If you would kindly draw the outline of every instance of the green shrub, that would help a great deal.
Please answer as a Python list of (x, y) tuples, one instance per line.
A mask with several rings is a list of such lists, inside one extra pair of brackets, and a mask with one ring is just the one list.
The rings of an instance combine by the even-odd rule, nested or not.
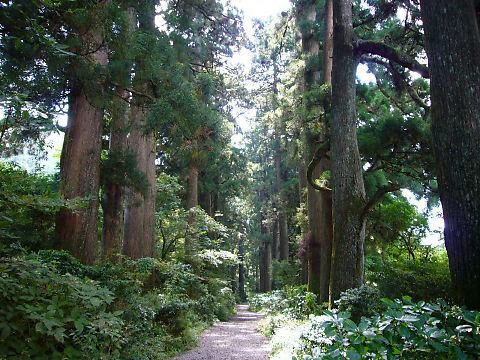
[(476, 312), (463, 310), (456, 306), (450, 306), (441, 300), (435, 303), (418, 302), (414, 303), (406, 296), (403, 300), (384, 300), (385, 310), (381, 314), (362, 318), (360, 322), (354, 322), (348, 312), (325, 311), (322, 316), (312, 317), (303, 331), (301, 345), (297, 354), (298, 358), (307, 359), (442, 359), (477, 359), (480, 355), (480, 313)]
[(51, 359), (74, 358), (118, 358), (124, 337), (122, 330), (124, 325), (120, 312), (112, 312), (107, 309), (114, 299), (113, 292), (101, 287), (94, 280), (86, 281), (69, 274), (61, 275), (39, 261), (14, 258), (2, 260), (0, 267), (0, 324), (1, 330), (0, 353), (9, 358), (47, 358)]
[(67, 204), (61, 198), (57, 191), (57, 181), (53, 177), (37, 174), (31, 174), (15, 165), (10, 165), (0, 162), (0, 254), (9, 255), (16, 253), (14, 244), (18, 244), (23, 248), (36, 250), (47, 247), (52, 245), (55, 217), (59, 209)]
[(283, 261), (275, 260), (275, 258), (272, 262), (272, 279), (275, 279), (273, 284), (274, 288), (282, 288), (286, 286), (291, 286), (300, 285), (301, 277), (301, 268), (299, 263), (297, 263), (281, 260)]
[(232, 291), (226, 287), (226, 281), (214, 278), (202, 278), (194, 274), (190, 266), (163, 262), (154, 259), (124, 260), (120, 265), (102, 264), (91, 266), (82, 265), (68, 253), (50, 250), (17, 258), (3, 259), (0, 268), (0, 352), (5, 358), (18, 359), (42, 358), (55, 359), (73, 358), (84, 359), (164, 359), (177, 352), (191, 347), (195, 344), (197, 332), (215, 319), (227, 320), (233, 313), (235, 303)]
[(275, 290), (271, 292), (262, 294), (258, 294), (250, 298), (249, 303), (250, 308), (254, 311), (260, 311), (262, 310), (268, 314), (275, 314), (282, 313), (292, 319), (302, 319), (306, 318), (311, 314), (319, 314), (322, 309), (321, 305), (317, 303), (317, 298), (315, 294), (308, 292), (306, 286), (291, 286), (286, 288), (283, 290)]
[(364, 285), (360, 286), (362, 287), (347, 290), (341, 294), (340, 299), (335, 302), (336, 305), (341, 312), (350, 312), (352, 320), (359, 321), (362, 316), (370, 316), (375, 314), (382, 310), (383, 306), (381, 306), (380, 293), (377, 289)]
[(391, 258), (382, 259), (379, 257), (368, 257), (366, 263), (367, 267), (366, 276), (368, 282), (376, 285), (382, 296), (390, 298), (400, 298), (403, 296), (409, 296), (416, 300), (434, 301), (439, 298), (453, 300), (453, 294), (448, 262), (447, 255), (443, 252), (427, 260), (423, 259)]

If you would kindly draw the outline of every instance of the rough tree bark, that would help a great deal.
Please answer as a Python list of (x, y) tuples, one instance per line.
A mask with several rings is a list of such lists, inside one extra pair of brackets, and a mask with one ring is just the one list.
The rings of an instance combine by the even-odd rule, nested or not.
[[(149, 100), (143, 93), (152, 97), (153, 92), (149, 83), (145, 68), (146, 64), (141, 60), (136, 63), (136, 75), (133, 84), (139, 94), (134, 94), (131, 106), (131, 128), (128, 140), (128, 150), (135, 155), (138, 170), (143, 173), (147, 182), (147, 188), (141, 193), (132, 189), (127, 190), (127, 204), (125, 212), (125, 234), (123, 250), (124, 254), (134, 259), (153, 256), (154, 252), (155, 218), (156, 172), (155, 160), (156, 156), (156, 145), (154, 132), (147, 125), (147, 120), (149, 105)], [(149, 1), (138, 9), (138, 24), (140, 30), (154, 35), (155, 30), (155, 6), (153, 1)]]
[(240, 236), (239, 243), (239, 255), (238, 276), (238, 289), (239, 297), (241, 302), (245, 302), (247, 299), (245, 288), (245, 256), (244, 241), (243, 236)]
[(331, 128), (332, 175), (333, 195), (333, 210), (334, 232), (332, 269), (330, 283), (330, 303), (339, 298), (340, 293), (350, 288), (360, 287), (363, 281), (364, 263), (365, 218), (363, 214), (366, 203), (366, 197), (360, 157), (357, 140), (356, 127), (355, 81), (357, 63), (354, 45), (354, 36), (352, 22), (352, 0), (339, 0), (334, 2), (334, 35), (332, 81), (332, 110), (333, 120)]
[[(278, 215), (279, 247), (279, 260), (284, 260), (288, 261), (289, 257), (288, 221), (286, 211), (287, 200), (285, 194), (284, 187), (285, 179), (284, 168), (282, 165), (282, 160), (286, 158), (286, 153), (282, 142), (286, 132), (284, 119), (280, 117), (281, 118), (276, 119), (275, 130), (275, 153), (274, 157), (276, 176), (276, 189), (279, 199), (279, 203), (277, 207)], [(273, 86), (274, 108), (278, 107), (278, 85), (279, 81), (278, 74), (278, 66), (274, 60), (274, 73)]]
[[(198, 184), (199, 172), (198, 167), (195, 161), (191, 160), (189, 165), (188, 172), (187, 197), (186, 201), (187, 205), (187, 209), (189, 212), (188, 218), (188, 222), (189, 226), (193, 226), (195, 222), (196, 218), (194, 210), (198, 205)], [(189, 256), (193, 254), (193, 249), (194, 245), (193, 238), (194, 235), (191, 232), (185, 239), (185, 255)]]
[[(117, 262), (122, 251), (124, 235), (125, 186), (118, 181), (119, 176), (126, 175), (122, 173), (108, 180), (105, 186), (103, 213), (104, 214), (103, 227), (102, 246), (103, 258), (109, 261)], [(109, 143), (109, 152), (111, 157), (121, 158), (126, 156), (127, 146), (127, 138), (129, 114), (129, 107), (126, 100), (129, 98), (130, 93), (125, 89), (130, 82), (130, 74), (133, 64), (129, 63), (120, 75), (122, 84), (116, 86), (116, 96), (113, 100), (112, 108), (111, 112), (112, 122)], [(136, 24), (136, 15), (133, 8), (128, 8), (127, 11), (126, 38), (130, 38), (135, 30)], [(119, 56), (125, 56), (127, 49), (119, 50)], [(111, 171), (116, 171), (116, 169), (111, 169)]]
[[(122, 252), (124, 229), (124, 205), (125, 191), (124, 186), (114, 179), (110, 179), (105, 186), (105, 190), (103, 212), (103, 227), (102, 246), (103, 258), (109, 261), (116, 262), (119, 256)], [(110, 135), (109, 150), (111, 156), (125, 156), (127, 141), (126, 130), (128, 123), (128, 107), (126, 103), (123, 99), (129, 96), (128, 92), (121, 87), (117, 87), (117, 97), (114, 101), (112, 112), (112, 127)]]
[(147, 132), (146, 125), (146, 120), (148, 112), (148, 108), (143, 99), (136, 101), (134, 96), (131, 112), (131, 119), (133, 126), (130, 132), (128, 140), (128, 148), (135, 156), (137, 169), (144, 174), (148, 185), (146, 189), (141, 193), (132, 189), (128, 189), (127, 194), (127, 205), (125, 211), (125, 235), (123, 249), (124, 254), (134, 259), (153, 256), (154, 248), (155, 208), (156, 182), (155, 159), (156, 155), (155, 148), (155, 138), (153, 132)]
[[(74, 210), (62, 209), (58, 214), (56, 220), (57, 247), (68, 251), (83, 262), (89, 264), (95, 261), (98, 247), (97, 228), (97, 222), (99, 201), (98, 196), (100, 181), (100, 161), (102, 129), (104, 112), (103, 103), (103, 90), (104, 84), (96, 80), (84, 79), (73, 79), (71, 85), (68, 122), (64, 140), (60, 164), (60, 192), (66, 200), (83, 199), (84, 203), (82, 207)], [(108, 61), (107, 51), (103, 45), (103, 32), (98, 21), (92, 20), (90, 29), (78, 29), (82, 43), (81, 52), (87, 54), (84, 61), (90, 62), (91, 66), (105, 66)], [(106, 2), (101, 2), (98, 7), (103, 7)]]
[(445, 241), (452, 275), (459, 301), (471, 308), (480, 309), (480, 108), (480, 34), (473, 0), (450, 1), (446, 0), (421, 0), (421, 10), (425, 31), (426, 47), (431, 77), (431, 106), (433, 144), (438, 166), (438, 181), (445, 223)]
[(280, 257), (279, 252), (280, 247), (279, 246), (279, 228), (278, 219), (276, 215), (277, 214), (274, 214), (274, 218), (272, 220), (272, 258), (278, 260), (279, 260)]
[[(331, 193), (324, 191), (319, 191), (307, 184), (307, 206), (309, 223), (308, 244), (308, 289), (319, 296), (320, 301), (328, 301), (332, 236), (333, 229), (332, 218)], [(320, 85), (323, 76), (323, 83), (331, 84), (332, 39), (333, 23), (331, 1), (326, 1), (322, 16), (317, 13), (316, 1), (311, 1), (303, 5), (301, 17), (310, 22), (312, 30), (303, 32), (302, 37), (302, 50), (308, 59), (304, 74), (304, 85), (307, 92)], [(305, 135), (305, 161), (307, 165), (313, 158), (318, 146), (326, 140), (328, 131), (326, 121), (321, 122), (321, 132), (318, 136), (313, 134), (308, 130)], [(316, 39), (313, 27), (320, 17), (324, 18), (323, 51), (323, 73), (318, 65), (320, 54), (320, 45)], [(317, 178), (325, 171), (330, 169), (329, 161), (323, 158), (313, 170), (313, 179)], [(321, 110), (318, 105), (306, 103), (307, 111), (315, 113), (315, 106), (319, 117)], [(321, 121), (318, 117), (317, 121)]]
[(268, 239), (268, 229), (264, 221), (264, 217), (262, 213), (261, 220), (261, 229), (262, 241), (260, 249), (260, 292), (267, 292), (272, 290), (272, 250), (271, 243)]
[[(319, 300), (322, 302), (327, 302), (329, 298), (329, 292), (331, 269), (333, 236), (332, 195), (331, 191), (321, 191), (321, 212), (319, 219), (321, 224), (320, 243), (320, 295)], [(324, 14), (323, 59), (322, 83), (331, 87), (332, 79), (333, 39), (333, 0), (326, 0)], [(331, 167), (330, 161), (324, 157), (319, 164), (320, 172), (330, 171)], [(329, 99), (324, 101), (324, 107), (325, 119), (330, 116), (328, 105)], [(325, 135), (324, 142), (328, 136), (328, 124), (323, 124)]]

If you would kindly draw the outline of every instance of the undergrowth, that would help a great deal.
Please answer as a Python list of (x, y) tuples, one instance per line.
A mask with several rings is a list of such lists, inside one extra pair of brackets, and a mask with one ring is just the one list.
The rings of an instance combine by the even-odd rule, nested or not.
[(163, 262), (154, 259), (126, 260), (119, 265), (103, 264), (92, 266), (83, 265), (66, 253), (57, 251), (41, 251), (39, 253), (0, 259), (0, 359), (99, 359), (160, 360), (194, 346), (198, 333), (218, 318), (224, 320), (233, 314), (235, 299), (226, 282), (216, 277), (201, 278), (187, 265)]
[[(298, 304), (307, 304), (308, 293), (302, 288), (297, 288), (296, 292), (282, 290), (255, 296), (251, 299), (252, 309), (265, 311), (267, 315), (261, 325), (262, 332), (271, 339), (273, 351), (272, 358), (277, 360), (360, 359), (480, 359), (480, 312), (466, 310), (440, 299), (434, 302), (414, 301), (408, 296), (394, 300), (382, 298), (377, 290), (366, 286), (344, 292), (333, 310), (322, 309), (318, 306), (311, 306), (301, 313)], [(287, 293), (297, 294), (289, 299)]]

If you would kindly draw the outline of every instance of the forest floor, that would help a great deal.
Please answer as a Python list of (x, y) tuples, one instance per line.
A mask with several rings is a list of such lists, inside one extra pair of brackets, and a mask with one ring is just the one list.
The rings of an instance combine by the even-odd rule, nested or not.
[(175, 360), (261, 360), (267, 359), (270, 352), (270, 347), (267, 339), (259, 333), (257, 329), (259, 320), (264, 316), (260, 314), (248, 311), (248, 305), (237, 305), (237, 313), (229, 322), (219, 322), (203, 333), (199, 342), (199, 346), (192, 350), (175, 358)]

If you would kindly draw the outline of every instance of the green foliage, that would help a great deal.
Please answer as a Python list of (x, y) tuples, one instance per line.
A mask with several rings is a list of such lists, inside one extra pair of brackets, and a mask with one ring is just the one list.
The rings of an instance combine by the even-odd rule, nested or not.
[(415, 260), (404, 257), (387, 257), (382, 259), (380, 256), (373, 256), (367, 257), (366, 264), (366, 277), (368, 282), (374, 284), (379, 290), (384, 297), (397, 298), (407, 295), (416, 300), (421, 300), (432, 301), (438, 298), (453, 299), (453, 291), (447, 257), (445, 251), (438, 253), (432, 253), (426, 252), (425, 255)]
[(442, 301), (431, 303), (422, 302), (414, 303), (410, 298), (406, 297), (401, 300), (382, 300), (386, 309), (381, 314), (363, 318), (358, 322), (353, 321), (349, 312), (326, 311), (320, 316), (312, 317), (304, 328), (296, 359), (432, 359), (476, 359), (480, 354), (480, 312), (467, 311), (455, 306), (450, 306)]
[(170, 354), (192, 346), (195, 342), (195, 331), (216, 319), (226, 320), (232, 315), (235, 303), (232, 291), (226, 287), (226, 282), (215, 278), (204, 279), (194, 274), (189, 266), (163, 262), (153, 259), (127, 260), (118, 265), (102, 264), (91, 266), (82, 265), (68, 253), (48, 250), (22, 257), (1, 259), (0, 272), (0, 353), (9, 359), (45, 358), (58, 359), (68, 358), (89, 359), (164, 359)]
[(370, 214), (367, 231), (367, 243), (370, 248), (392, 252), (397, 248), (399, 254), (405, 254), (414, 259), (417, 256), (421, 256), (421, 242), (425, 237), (428, 230), (428, 222), (426, 216), (419, 213), (415, 207), (402, 197), (396, 197), (390, 196), (380, 203)]
[(8, 358), (45, 358), (60, 359), (65, 357), (94, 358), (118, 357), (123, 341), (121, 312), (112, 312), (107, 310), (114, 300), (113, 294), (110, 290), (100, 287), (97, 282), (84, 280), (69, 274), (60, 275), (51, 267), (47, 266), (36, 260), (27, 260), (19, 258), (5, 259), (0, 266), (0, 284), (2, 296), (0, 298), (0, 322), (2, 330), (0, 345), (0, 352)]
[(275, 288), (281, 288), (285, 286), (291, 286), (300, 284), (300, 267), (298, 263), (286, 261), (274, 260), (272, 262), (272, 276), (274, 280), (274, 284)]
[(9, 251), (11, 245), (15, 243), (27, 248), (36, 249), (47, 246), (52, 242), (55, 214), (61, 207), (66, 205), (57, 193), (57, 182), (55, 178), (39, 174), (31, 174), (15, 166), (6, 164), (0, 162), (0, 253)]
[(111, 182), (128, 187), (142, 194), (145, 194), (148, 188), (148, 182), (144, 173), (138, 170), (135, 155), (130, 151), (122, 153), (113, 151), (109, 151), (108, 155), (109, 156), (102, 160), (101, 167), (101, 181), (103, 185)]
[(362, 285), (361, 287), (348, 290), (341, 294), (340, 299), (335, 302), (335, 304), (340, 312), (350, 312), (352, 320), (359, 321), (361, 317), (374, 315), (379, 312), (382, 308), (380, 305), (380, 292), (375, 288), (370, 287), (366, 285)]
[(306, 286), (289, 286), (291, 287), (286, 287), (282, 290), (275, 290), (271, 292), (262, 294), (257, 294), (249, 299), (250, 308), (254, 311), (263, 311), (268, 314), (271, 315), (281, 314), (291, 319), (305, 319), (311, 314), (319, 314), (323, 307), (318, 303), (316, 295), (307, 291)]

